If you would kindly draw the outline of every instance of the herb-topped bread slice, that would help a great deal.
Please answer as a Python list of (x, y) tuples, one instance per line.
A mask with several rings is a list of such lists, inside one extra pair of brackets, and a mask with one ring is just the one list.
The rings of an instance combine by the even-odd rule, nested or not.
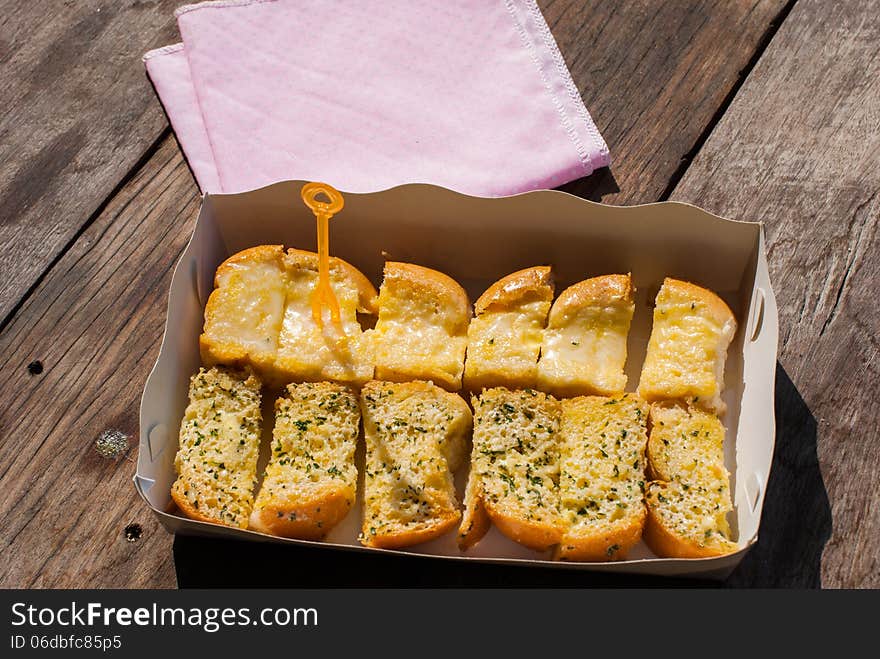
[(276, 368), (282, 381), (315, 381), (330, 380), (345, 383), (362, 384), (373, 377), (373, 359), (357, 317), (358, 313), (375, 314), (377, 310), (377, 294), (375, 288), (361, 272), (343, 260), (336, 258), (330, 258), (330, 284), (339, 304), (341, 330), (332, 322), (329, 310), (323, 309), (322, 326), (315, 322), (312, 309), (312, 296), (318, 281), (318, 254), (290, 248), (283, 260), (286, 271), (285, 305), (276, 358)]
[(512, 388), (535, 387), (537, 378), (537, 366), (543, 333), (554, 292), (551, 268), (546, 265), (519, 271), (506, 276), (492, 285), (475, 303), (475, 316), (470, 322), (468, 333), (468, 345), (465, 365), (464, 386), (475, 393), (488, 386), (504, 386)]
[(651, 431), (647, 451), (650, 477), (655, 480), (693, 482), (711, 482), (728, 483), (730, 474), (724, 466), (723, 447), (725, 429), (718, 417), (701, 409), (679, 403), (654, 403), (650, 407), (650, 421)]
[(178, 450), (175, 461), (177, 477), (171, 488), (172, 499), (183, 514), (193, 519), (246, 529), (252, 506), (261, 433), (260, 380), (248, 370), (242, 371), (222, 367), (202, 368), (190, 379), (189, 400), (181, 425)]
[(725, 555), (737, 551), (738, 545), (730, 540), (726, 514), (730, 510), (728, 493), (703, 491), (685, 483), (655, 481), (648, 484), (647, 494), (648, 516), (643, 536), (647, 544), (658, 556), (676, 558), (700, 558)]
[(375, 379), (400, 382), (411, 380), (428, 380), (450, 391), (461, 389), (467, 343), (467, 333), (471, 312), (467, 294), (459, 284), (446, 275), (435, 270), (407, 263), (387, 262), (384, 269), (384, 277), (379, 294), (379, 315), (375, 327), (370, 333), (376, 365)]
[(557, 550), (557, 557), (564, 560), (591, 561), (621, 560), (640, 539), (646, 516), (644, 499), (646, 430), (648, 405), (635, 394), (624, 394), (617, 397), (578, 397), (562, 401), (560, 488), (560, 509), (565, 527), (564, 536)]
[(271, 455), (250, 519), (250, 529), (289, 538), (321, 539), (347, 515), (355, 500), (357, 484), (357, 471), (354, 458), (360, 423), (360, 412), (356, 393), (349, 387), (334, 382), (289, 384), (284, 395), (276, 401)]
[(725, 430), (718, 418), (700, 409), (672, 403), (652, 404), (650, 414), (650, 434), (647, 451), (650, 476), (656, 480), (647, 486), (648, 519), (644, 535), (646, 542), (658, 555), (682, 558), (716, 556), (736, 551), (738, 545), (731, 541), (727, 515), (733, 509), (730, 492), (729, 473), (724, 465), (723, 446)]
[(286, 276), (283, 260), (283, 247), (279, 245), (263, 245), (241, 251), (230, 257), (219, 266), (215, 275), (214, 288), (207, 302), (204, 318), (204, 329), (200, 339), (200, 349), (203, 362), (208, 366), (218, 364), (240, 366), (251, 365), (263, 376), (272, 372), (284, 310), (286, 290)]
[(724, 414), (725, 406), (721, 398), (724, 382), (724, 368), (728, 349), (737, 328), (734, 316), (727, 304), (711, 291), (687, 282), (666, 278), (658, 294), (653, 315), (653, 326), (639, 384), (639, 394), (648, 401), (686, 400), (715, 413)]
[(538, 385), (541, 389), (563, 397), (589, 394), (612, 395), (623, 393), (627, 380), (624, 370), (627, 354), (627, 339), (634, 310), (633, 288), (631, 278), (629, 274), (594, 277), (571, 286), (561, 293), (551, 308), (541, 350), (541, 357), (538, 367)]
[(487, 389), (473, 398), (474, 428), (471, 468), (466, 495), (465, 521), (459, 531), (459, 546), (466, 548), (475, 544), (486, 530), (484, 512), (503, 534), (515, 541), (542, 552), (561, 541), (563, 528), (559, 512), (559, 430), (561, 411), (560, 403), (551, 396), (532, 390), (511, 390), (499, 387)]
[(399, 383), (372, 381), (363, 386), (361, 400), (366, 446), (363, 525), (361, 541), (366, 547), (399, 548), (427, 541), (446, 532), (457, 524), (461, 517), (451, 473), (460, 466), (466, 456), (466, 447), (472, 424), (471, 410), (463, 399), (428, 382)]

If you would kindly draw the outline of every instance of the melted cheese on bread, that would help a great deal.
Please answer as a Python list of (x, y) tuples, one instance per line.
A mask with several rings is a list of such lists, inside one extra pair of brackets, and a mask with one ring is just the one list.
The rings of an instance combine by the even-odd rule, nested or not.
[(554, 291), (550, 267), (542, 266), (518, 271), (503, 278), (491, 286), (475, 303), (476, 316), (471, 320), (468, 331), (468, 345), (465, 365), (464, 386), (475, 392), (489, 386), (532, 387), (536, 385), (538, 357)]
[(652, 330), (639, 384), (639, 395), (650, 401), (681, 399), (688, 400), (719, 414), (725, 412), (725, 405), (721, 399), (727, 350), (736, 330), (736, 322), (730, 308), (713, 292), (690, 283), (666, 278), (656, 298)]
[(634, 310), (633, 289), (630, 275), (607, 275), (586, 280), (570, 287), (562, 293), (553, 305), (544, 335), (538, 371), (538, 387), (560, 396), (570, 396), (586, 394), (615, 395), (624, 392), (627, 380), (624, 370), (627, 353), (627, 338)]
[(205, 311), (204, 331), (200, 338), (201, 358), (205, 364), (250, 365), (263, 372), (271, 368), (274, 361), (284, 309), (286, 290), (286, 277), (283, 261), (283, 247), (279, 245), (264, 245), (245, 250), (232, 256), (217, 268), (215, 279), (215, 288), (210, 295)]
[(315, 322), (311, 302), (318, 280), (318, 254), (290, 248), (284, 259), (286, 274), (286, 299), (277, 352), (275, 366), (282, 379), (289, 381), (314, 381), (329, 380), (346, 383), (363, 383), (373, 377), (372, 356), (357, 317), (358, 311), (371, 312), (375, 310), (376, 292), (367, 279), (355, 268), (340, 259), (332, 258), (330, 262), (330, 282), (340, 306), (341, 331), (331, 320), (329, 309), (323, 309), (323, 328)]
[(459, 284), (445, 274), (413, 264), (387, 262), (384, 271), (384, 278), (379, 294), (379, 316), (374, 329), (369, 332), (376, 366), (375, 378), (389, 381), (428, 380), (452, 392), (461, 388), (467, 342), (467, 329), (471, 313), (467, 294)]

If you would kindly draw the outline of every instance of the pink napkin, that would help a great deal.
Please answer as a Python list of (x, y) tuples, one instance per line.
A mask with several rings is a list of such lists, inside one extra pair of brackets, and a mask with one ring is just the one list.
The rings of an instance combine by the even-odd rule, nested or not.
[(609, 152), (584, 105), (537, 5), (531, 0), (366, 0), (346, 2), (339, 0), (226, 0), (185, 6), (176, 11), (183, 44), (148, 52), (144, 62), (202, 190), (212, 192), (239, 192), (287, 179), (322, 180), (349, 192), (374, 191), (409, 182), (427, 182), (480, 196), (497, 196), (560, 185), (609, 164)]

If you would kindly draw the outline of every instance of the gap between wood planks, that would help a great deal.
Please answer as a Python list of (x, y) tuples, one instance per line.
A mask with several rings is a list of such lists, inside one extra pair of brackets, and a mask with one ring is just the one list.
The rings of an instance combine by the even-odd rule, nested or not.
[(64, 256), (104, 211), (117, 194), (131, 181), (157, 151), (163, 142), (172, 132), (169, 124), (158, 136), (108, 194), (95, 210), (69, 239), (64, 246), (47, 265), (30, 286), (0, 322), (0, 333), (2, 333), (43, 281)]
[(693, 160), (702, 148), (715, 128), (730, 106), (734, 99), (797, 2), (797, 0), (789, 0), (769, 24), (767, 29), (758, 42), (755, 50), (747, 64), (741, 71), (737, 79), (695, 142), (693, 147), (683, 156), (679, 166), (672, 175), (666, 187), (657, 201), (667, 201), (670, 197), (690, 166)]

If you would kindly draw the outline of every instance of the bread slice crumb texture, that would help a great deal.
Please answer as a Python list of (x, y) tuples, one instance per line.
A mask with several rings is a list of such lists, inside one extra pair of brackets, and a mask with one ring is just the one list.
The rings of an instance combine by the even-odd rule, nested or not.
[(651, 434), (648, 445), (648, 453), (651, 478), (657, 480), (702, 483), (725, 483), (729, 481), (729, 473), (724, 466), (723, 449), (725, 430), (720, 420), (714, 415), (697, 408), (674, 403), (654, 403), (650, 409)]
[(731, 509), (728, 490), (720, 484), (714, 492), (702, 485), (690, 485), (685, 483), (656, 481), (648, 484), (647, 501), (649, 513), (644, 535), (647, 544), (658, 556), (677, 558), (699, 558), (717, 556), (735, 552), (738, 548), (737, 543), (730, 541), (726, 515)]
[(565, 527), (565, 534), (558, 550), (558, 557), (564, 560), (595, 561), (620, 560), (640, 540), (646, 514), (644, 501), (648, 405), (633, 393), (615, 397), (578, 397), (562, 401), (560, 488), (560, 509)]
[[(498, 387), (487, 389), (473, 398), (474, 414), (474, 432), (470, 479), (477, 481), (467, 486), (473, 491), (468, 504), (481, 503), (497, 528), (509, 538), (535, 550), (543, 551), (558, 543), (562, 536), (562, 524), (559, 512), (559, 432), (561, 409), (559, 402), (551, 396), (531, 389), (516, 390)], [(461, 529), (459, 534), (467, 537), (468, 529)], [(473, 513), (469, 510), (465, 517), (470, 519)]]
[(466, 455), (467, 439), (472, 429), (471, 410), (463, 399), (428, 382), (397, 383), (371, 380), (361, 391), (361, 407), (364, 421), (366, 456), (363, 527), (361, 537), (362, 544), (375, 547), (400, 548), (427, 541), (445, 533), (459, 522), (461, 515), (454, 487), (452, 471), (460, 465)]
[(658, 555), (676, 557), (701, 557), (725, 554), (737, 550), (737, 544), (731, 541), (727, 516), (733, 509), (730, 490), (730, 476), (724, 464), (723, 446), (725, 431), (719, 419), (706, 411), (679, 403), (669, 402), (650, 406), (650, 434), (647, 451), (650, 477), (657, 479), (648, 486), (649, 516), (644, 538)]
[(191, 378), (188, 405), (181, 423), (178, 451), (175, 460), (177, 478), (172, 487), (172, 497), (180, 510), (190, 518), (246, 529), (252, 507), (261, 432), (260, 380), (248, 370), (239, 371), (223, 367), (202, 368)]
[(360, 412), (356, 391), (346, 386), (329, 382), (290, 384), (275, 405), (275, 421), (270, 459), (251, 517), (250, 528), (270, 534), (300, 539), (321, 539), (348, 514), (355, 500), (357, 484), (357, 471), (354, 459), (360, 424)]

